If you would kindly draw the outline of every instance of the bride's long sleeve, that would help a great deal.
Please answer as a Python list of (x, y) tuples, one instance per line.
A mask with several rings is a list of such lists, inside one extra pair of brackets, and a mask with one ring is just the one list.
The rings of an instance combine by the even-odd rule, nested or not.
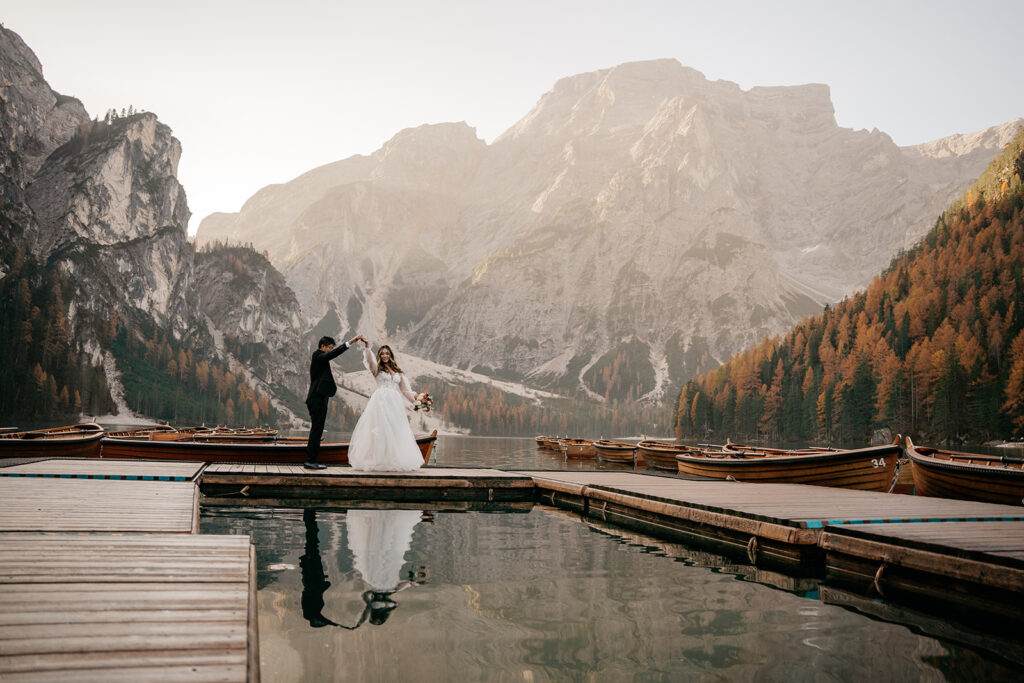
[(401, 392), (411, 403), (416, 404), (416, 394), (413, 392), (406, 376), (403, 373), (399, 385)]
[(364, 364), (375, 378), (378, 373), (378, 368), (374, 356), (371, 352), (368, 344), (364, 344), (363, 355)]

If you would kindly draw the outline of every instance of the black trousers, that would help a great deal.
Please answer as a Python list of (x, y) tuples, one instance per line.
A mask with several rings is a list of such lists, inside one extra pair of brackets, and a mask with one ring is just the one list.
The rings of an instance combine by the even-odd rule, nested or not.
[(305, 401), (310, 414), (311, 424), (306, 450), (306, 462), (315, 464), (318, 460), (319, 450), (328, 410), (328, 398), (314, 394)]

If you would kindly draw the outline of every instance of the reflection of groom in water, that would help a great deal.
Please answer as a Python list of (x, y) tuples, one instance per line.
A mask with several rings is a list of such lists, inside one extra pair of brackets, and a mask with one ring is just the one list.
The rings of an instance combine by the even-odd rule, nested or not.
[(318, 527), (315, 510), (305, 509), (303, 513), (305, 528), (305, 551), (299, 562), (301, 571), (302, 585), (301, 604), (303, 617), (314, 627), (320, 627), (338, 624), (324, 617), (322, 613), (325, 604), (324, 594), (330, 584), (325, 573), (320, 553), (318, 535)]
[(313, 351), (310, 367), (310, 385), (306, 399), (306, 404), (310, 414), (311, 426), (308, 438), (304, 467), (311, 469), (325, 469), (325, 465), (318, 463), (319, 449), (327, 415), (329, 398), (336, 394), (337, 388), (329, 362), (346, 350), (357, 340), (367, 341), (362, 335), (357, 335), (337, 348), (333, 337), (325, 336), (319, 340), (317, 350)]

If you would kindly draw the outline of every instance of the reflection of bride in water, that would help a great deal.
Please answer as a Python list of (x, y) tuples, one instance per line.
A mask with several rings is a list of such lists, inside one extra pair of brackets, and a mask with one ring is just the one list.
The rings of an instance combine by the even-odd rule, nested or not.
[(423, 514), (418, 510), (349, 510), (347, 514), (348, 543), (353, 556), (353, 566), (372, 589), (362, 594), (366, 607), (355, 627), (360, 626), (368, 617), (372, 624), (382, 624), (397, 605), (389, 596), (418, 583), (401, 579), (401, 571), (405, 563), (405, 555), (411, 544), (413, 532)]
[(353, 556), (353, 565), (371, 589), (361, 594), (365, 605), (363, 612), (354, 626), (347, 626), (333, 622), (322, 615), (324, 604), (323, 594), (329, 586), (319, 551), (318, 531), (314, 510), (305, 510), (306, 538), (305, 554), (300, 558), (303, 584), (302, 602), (303, 616), (315, 627), (331, 625), (349, 629), (357, 628), (368, 620), (373, 624), (383, 624), (397, 605), (391, 598), (393, 594), (419, 583), (410, 579), (403, 580), (401, 571), (405, 563), (405, 555), (411, 544), (413, 532), (422, 515), (420, 510), (351, 510), (347, 511), (348, 544)]

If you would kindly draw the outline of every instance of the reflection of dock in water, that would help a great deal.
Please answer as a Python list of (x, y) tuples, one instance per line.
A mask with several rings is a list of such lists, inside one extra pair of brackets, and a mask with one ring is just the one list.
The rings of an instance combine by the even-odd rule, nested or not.
[[(64, 459), (0, 469), (0, 488), (7, 504), (0, 509), (0, 527), (21, 543), (32, 531), (129, 532), (143, 535), (174, 554), (173, 536), (148, 536), (157, 532), (196, 533), (200, 488), (205, 506), (277, 505), (301, 508), (387, 508), (392, 511), (496, 509), (526, 511), (537, 502), (572, 511), (631, 545), (650, 546), (649, 540), (627, 536), (634, 531), (659, 540), (658, 550), (699, 566), (713, 566), (748, 579), (801, 594), (815, 579), (849, 594), (989, 630), (1010, 632), (1024, 624), (1024, 613), (1017, 608), (1024, 593), (1024, 507), (796, 485), (687, 480), (676, 476), (624, 471), (505, 471), (483, 468), (426, 468), (410, 473), (370, 473), (337, 466), (314, 472), (290, 465), (195, 465), (195, 471), (176, 476), (161, 471), (153, 481), (127, 480), (148, 463), (104, 460), (102, 472), (93, 472), (80, 461)], [(250, 636), (236, 639), (253, 669), (255, 618), (247, 616)], [(67, 554), (74, 536), (53, 537), (55, 552)], [(0, 672), (26, 663), (0, 656)], [(365, 601), (365, 606), (394, 609), (384, 599)], [(310, 593), (324, 592), (314, 578)], [(370, 586), (385, 595), (392, 586)], [(17, 582), (30, 584), (27, 572)], [(210, 609), (215, 601), (195, 607)], [(34, 612), (28, 601), (21, 609)]]
[(684, 562), (692, 566), (713, 569), (733, 574), (744, 579), (799, 595), (815, 594), (819, 586), (819, 580), (815, 578), (795, 576), (751, 565), (736, 562), (726, 556), (676, 543), (656, 539), (649, 536), (632, 532), (605, 522), (591, 519), (585, 521), (594, 532), (614, 538), (623, 544), (640, 552), (656, 554)]

